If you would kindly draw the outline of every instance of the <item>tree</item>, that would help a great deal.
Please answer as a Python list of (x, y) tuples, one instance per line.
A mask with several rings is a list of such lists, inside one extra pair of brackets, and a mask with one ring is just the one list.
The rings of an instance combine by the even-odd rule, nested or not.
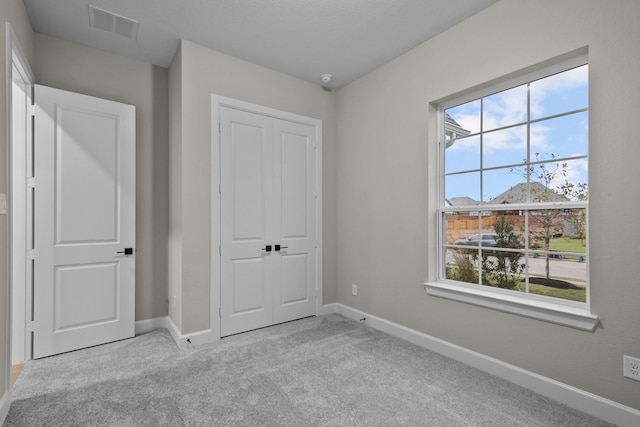
[[(568, 199), (576, 201), (588, 201), (588, 185), (585, 183), (581, 183), (575, 184), (566, 182), (559, 187), (562, 192)], [(572, 209), (571, 211), (570, 220), (573, 226), (575, 238), (581, 239), (584, 245), (586, 237), (586, 213), (585, 209)]]
[[(530, 201), (540, 203), (558, 201), (581, 200), (587, 200), (588, 196), (587, 184), (581, 183), (577, 184), (571, 183), (566, 180), (568, 168), (568, 163), (552, 162), (557, 156), (553, 154), (549, 154), (550, 162), (538, 153), (535, 153), (534, 164), (520, 168), (512, 168), (511, 170), (530, 180)], [(583, 209), (573, 209), (568, 211), (561, 209), (543, 209), (530, 212), (529, 220), (530, 226), (530, 236), (543, 240), (546, 253), (545, 262), (545, 277), (550, 280), (550, 245), (552, 238), (563, 233), (565, 221), (571, 220), (576, 227), (576, 231), (583, 237), (585, 233), (586, 217)], [(555, 183), (564, 177), (564, 183), (559, 185)]]
[[(488, 279), (500, 288), (517, 289), (521, 280), (520, 276), (525, 268), (525, 263), (518, 263), (522, 256), (522, 252), (511, 252), (497, 250), (493, 252), (493, 260), (483, 253), (483, 271), (486, 271)], [(496, 248), (502, 248), (515, 249), (521, 247), (520, 242), (514, 232), (514, 226), (507, 219), (505, 215), (499, 217), (494, 225), (494, 230), (496, 234)]]

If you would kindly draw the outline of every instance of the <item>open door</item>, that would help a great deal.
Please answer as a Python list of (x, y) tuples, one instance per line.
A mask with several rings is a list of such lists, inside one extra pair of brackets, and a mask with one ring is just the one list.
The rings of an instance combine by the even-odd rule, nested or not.
[(32, 188), (34, 222), (33, 279), (34, 320), (28, 327), (34, 332), (33, 357), (39, 358), (134, 336), (135, 259), (135, 107), (107, 100), (35, 85), (34, 174)]

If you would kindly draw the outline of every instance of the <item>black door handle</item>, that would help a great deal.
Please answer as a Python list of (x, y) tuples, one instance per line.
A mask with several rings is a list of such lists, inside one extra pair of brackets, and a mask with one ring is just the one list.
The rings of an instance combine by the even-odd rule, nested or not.
[(125, 248), (124, 251), (120, 251), (116, 252), (117, 254), (132, 255), (133, 253), (133, 248)]
[[(272, 248), (272, 246), (270, 245), (266, 245), (265, 248), (260, 249), (263, 251), (270, 252), (271, 252)], [(278, 246), (277, 244), (276, 246)]]
[(289, 247), (285, 246), (282, 246), (278, 244), (276, 245), (275, 246), (275, 251), (280, 251), (281, 249), (285, 249)]

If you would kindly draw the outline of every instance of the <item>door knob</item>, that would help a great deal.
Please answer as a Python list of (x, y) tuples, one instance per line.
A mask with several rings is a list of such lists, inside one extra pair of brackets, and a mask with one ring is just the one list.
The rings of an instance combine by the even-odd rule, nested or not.
[(124, 251), (120, 251), (116, 252), (117, 254), (132, 255), (133, 253), (133, 248), (125, 248)]
[[(262, 251), (271, 252), (272, 248), (272, 245), (266, 245), (265, 247), (261, 249)], [(277, 247), (279, 246), (277, 245), (276, 245)], [(277, 248), (276, 250), (278, 250)]]
[(278, 244), (276, 245), (275, 246), (275, 251), (280, 251), (281, 249), (285, 249), (289, 247), (285, 246), (282, 246)]

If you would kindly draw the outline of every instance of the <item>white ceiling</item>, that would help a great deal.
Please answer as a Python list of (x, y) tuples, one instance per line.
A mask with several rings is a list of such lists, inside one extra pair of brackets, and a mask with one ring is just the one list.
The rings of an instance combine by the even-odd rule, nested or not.
[[(186, 39), (215, 50), (319, 84), (321, 74), (333, 74), (333, 80), (324, 86), (335, 88), (341, 87), (487, 7), (498, 0), (53, 0), (24, 0), (34, 31), (138, 59), (165, 67), (170, 64), (180, 39)], [(89, 11), (88, 4), (139, 22), (138, 39), (134, 40), (99, 29), (89, 27)]]

